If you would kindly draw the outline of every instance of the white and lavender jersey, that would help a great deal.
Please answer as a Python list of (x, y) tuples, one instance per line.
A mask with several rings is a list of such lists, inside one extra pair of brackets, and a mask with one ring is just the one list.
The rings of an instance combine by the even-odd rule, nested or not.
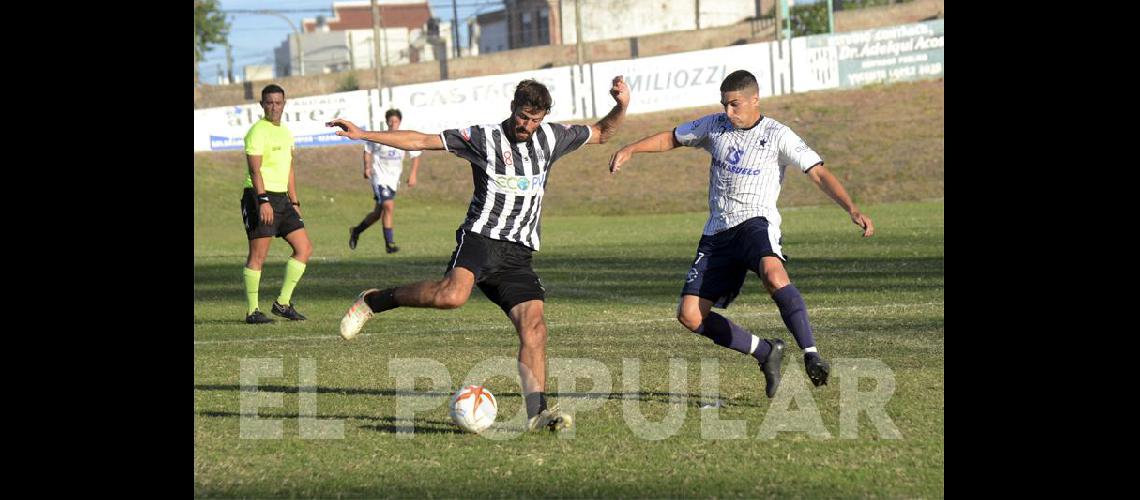
[[(371, 182), (375, 184), (387, 186), (395, 190), (398, 186), (403, 167), (403, 161), (406, 151), (378, 143), (366, 142), (364, 146), (364, 151), (370, 154), (372, 159), (371, 163), (372, 173)], [(408, 155), (412, 158), (420, 157), (421, 151), (410, 151)]]
[(446, 130), (440, 134), (446, 150), (470, 162), (472, 169), (474, 191), (465, 220), (460, 228), (494, 239), (519, 243), (536, 251), (540, 249), (540, 242), (542, 202), (549, 171), (556, 160), (588, 142), (592, 133), (590, 126), (543, 123), (526, 142), (516, 142), (511, 139), (510, 125), (506, 121), (502, 123)]
[(776, 204), (784, 177), (785, 167), (791, 165), (806, 173), (812, 167), (822, 163), (822, 158), (788, 127), (768, 117), (762, 117), (756, 126), (746, 130), (735, 128), (725, 113), (716, 113), (674, 128), (674, 137), (683, 145), (702, 148), (711, 153), (709, 196), (710, 215), (703, 231), (703, 235), (711, 235), (733, 227), (751, 218), (764, 217), (778, 229), (781, 220)]

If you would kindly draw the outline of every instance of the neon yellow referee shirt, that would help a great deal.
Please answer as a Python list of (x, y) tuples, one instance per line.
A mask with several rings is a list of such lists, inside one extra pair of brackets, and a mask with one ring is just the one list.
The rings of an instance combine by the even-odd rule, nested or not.
[[(247, 155), (262, 156), (262, 162), (260, 170), (266, 191), (277, 192), (287, 192), (288, 188), (289, 171), (291, 164), (294, 141), (292, 134), (284, 125), (277, 126), (268, 120), (263, 118), (254, 124), (244, 138), (244, 150)], [(248, 169), (244, 186), (248, 188), (254, 187)]]

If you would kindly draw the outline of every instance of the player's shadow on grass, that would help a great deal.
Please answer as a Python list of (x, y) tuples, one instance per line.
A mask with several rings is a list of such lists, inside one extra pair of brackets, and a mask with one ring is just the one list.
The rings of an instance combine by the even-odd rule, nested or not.
[[(388, 433), (404, 432), (408, 431), (406, 422), (391, 416), (327, 414), (307, 415), (320, 420), (362, 420), (379, 422), (358, 426), (363, 429)], [(414, 424), (414, 433), (445, 434), (461, 434), (464, 432), (456, 428), (451, 422), (435, 420), (415, 420)], [(239, 418), (243, 417), (263, 419), (299, 419), (300, 415), (296, 413), (289, 413), (281, 414), (275, 413), (257, 414), (257, 415), (223, 411), (200, 411), (196, 413), (202, 417), (221, 418)]]
[[(589, 303), (601, 301), (655, 302), (670, 303), (675, 300), (679, 287), (684, 281), (692, 257), (686, 254), (668, 258), (613, 256), (575, 256), (553, 255), (536, 258), (535, 269), (549, 288), (547, 300), (553, 303)], [(824, 258), (791, 258), (787, 266), (793, 282), (805, 291), (841, 290), (846, 293), (873, 292), (928, 292), (942, 289), (944, 284), (944, 257), (892, 257)], [(439, 278), (439, 273), (430, 271), (430, 264), (446, 265), (446, 259), (413, 258), (398, 262), (355, 261), (313, 263), (296, 293), (308, 301), (340, 301), (347, 307), (361, 290), (376, 286), (389, 286)], [(244, 296), (240, 276), (234, 278), (234, 264), (205, 263), (195, 264), (195, 302), (241, 301)], [(271, 278), (263, 279), (262, 293), (272, 293), (280, 284), (279, 268), (274, 270)], [(750, 293), (761, 293), (762, 287), (755, 273), (749, 273), (744, 289)], [(409, 269), (404, 263), (417, 265)]]
[[(756, 403), (746, 400), (736, 400), (718, 395), (706, 395), (690, 393), (650, 392), (640, 391), (636, 392), (584, 393), (547, 393), (548, 397), (619, 400), (634, 399), (645, 402), (674, 404), (683, 399), (686, 405), (699, 408), (715, 400), (721, 401), (729, 406), (758, 407)], [(317, 394), (361, 395), (385, 397), (426, 397), (449, 398), (452, 393), (385, 389), (318, 387), (314, 388)], [(300, 388), (296, 386), (259, 385), (248, 392), (296, 394), (300, 392)], [(206, 391), (224, 391), (237, 392), (242, 390), (241, 385), (195, 385), (195, 390)], [(510, 399), (521, 399), (522, 395), (517, 392), (495, 392), (496, 398), (501, 400)]]

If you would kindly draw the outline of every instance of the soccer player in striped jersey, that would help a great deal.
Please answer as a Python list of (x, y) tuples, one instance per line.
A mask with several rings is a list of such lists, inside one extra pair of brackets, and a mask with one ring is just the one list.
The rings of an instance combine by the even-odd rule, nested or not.
[[(380, 219), (384, 234), (386, 253), (396, 253), (399, 249), (394, 240), (393, 225), (393, 214), (396, 194), (402, 173), (405, 151), (376, 143), (366, 142), (364, 146), (364, 177), (370, 181), (375, 201), (374, 209), (356, 226), (350, 228), (349, 247), (354, 250), (361, 233)], [(414, 187), (417, 182), (417, 174), (420, 164), (421, 151), (411, 151), (406, 153), (413, 159), (412, 167), (408, 179), (408, 188)], [(402, 121), (402, 113), (397, 109), (389, 109), (384, 116), (389, 130), (398, 130)]]
[(531, 430), (545, 429), (558, 431), (572, 427), (572, 418), (555, 407), (548, 408), (545, 397), (547, 329), (544, 320), (545, 289), (532, 267), (532, 253), (540, 249), (540, 222), (549, 170), (558, 159), (586, 144), (606, 143), (622, 122), (629, 102), (629, 88), (620, 76), (614, 78), (610, 92), (616, 103), (606, 116), (591, 126), (543, 123), (553, 104), (548, 88), (533, 79), (519, 82), (510, 105), (511, 116), (502, 122), (447, 130), (435, 136), (407, 130), (376, 132), (364, 132), (350, 122), (339, 118), (327, 124), (342, 128), (337, 135), (379, 143), (406, 150), (445, 150), (471, 163), (474, 192), (465, 219), (456, 232), (456, 246), (442, 281), (429, 280), (385, 289), (369, 289), (361, 293), (342, 319), (339, 333), (346, 339), (354, 338), (373, 314), (402, 306), (453, 309), (464, 305), (475, 285), (508, 316), (520, 337), (519, 370)]
[(741, 70), (727, 75), (720, 88), (724, 113), (712, 114), (622, 147), (610, 158), (610, 171), (615, 174), (635, 153), (668, 151), (680, 146), (698, 147), (710, 152), (709, 216), (682, 291), (676, 319), (689, 330), (712, 339), (715, 344), (755, 357), (765, 376), (767, 397), (773, 397), (779, 385), (784, 343), (778, 339), (763, 340), (711, 310), (713, 306), (725, 309), (739, 293), (749, 270), (756, 272), (778, 307), (784, 323), (804, 352), (805, 370), (816, 387), (827, 383), (830, 367), (819, 355), (803, 298), (788, 276), (781, 247), (780, 216), (776, 206), (786, 167), (790, 165), (805, 173), (818, 187), (844, 209), (866, 238), (874, 235), (873, 221), (856, 207), (839, 181), (824, 167), (822, 158), (788, 127), (760, 113), (757, 81), (751, 73)]

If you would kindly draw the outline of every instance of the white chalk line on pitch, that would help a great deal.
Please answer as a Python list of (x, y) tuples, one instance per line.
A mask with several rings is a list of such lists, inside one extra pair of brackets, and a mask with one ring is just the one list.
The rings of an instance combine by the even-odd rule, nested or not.
[[(194, 341), (194, 345), (205, 345), (239, 343), (250, 343), (284, 341), (302, 341), (340, 339), (340, 335), (327, 335), (313, 336), (274, 337), (262, 338)], [(922, 306), (943, 306), (944, 302), (928, 302), (924, 303), (897, 303), (861, 306), (844, 306), (809, 308), (809, 312), (816, 312), (846, 310), (869, 310), (885, 308), (917, 307)], [(636, 320), (594, 322), (584, 323), (548, 323), (548, 328), (619, 325), (624, 324), (635, 324), (676, 321), (675, 317), (671, 316), (667, 318), (655, 318)], [(451, 333), (496, 330), (513, 330), (513, 326), (504, 323), (503, 325), (457, 328), (433, 329), (440, 333)], [(734, 314), (731, 317), (750, 317), (779, 316), (777, 312), (753, 312)], [(380, 333), (376, 335), (396, 335), (419, 332), (424, 329), (415, 329)], [(373, 336), (371, 333), (360, 333), (357, 338)]]

